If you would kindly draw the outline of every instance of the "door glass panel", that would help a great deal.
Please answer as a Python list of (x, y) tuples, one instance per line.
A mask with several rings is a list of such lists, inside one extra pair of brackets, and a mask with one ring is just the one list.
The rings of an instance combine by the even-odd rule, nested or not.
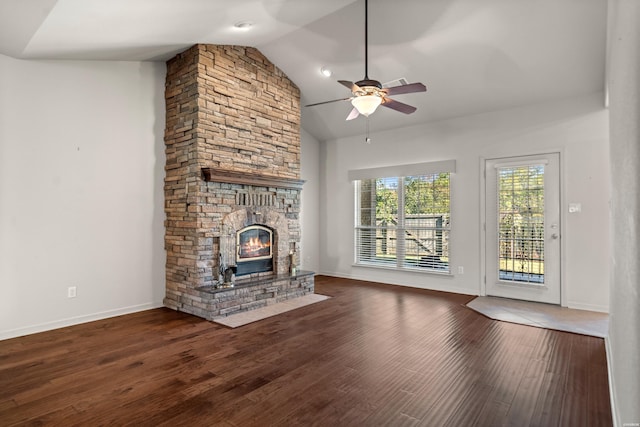
[(526, 165), (513, 167), (498, 167), (498, 201), (498, 276), (500, 280), (530, 284), (536, 287), (544, 283), (544, 165)]

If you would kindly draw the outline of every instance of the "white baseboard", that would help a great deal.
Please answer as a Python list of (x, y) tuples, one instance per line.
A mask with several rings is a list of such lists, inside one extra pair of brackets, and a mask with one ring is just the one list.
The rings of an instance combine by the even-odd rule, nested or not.
[(615, 393), (615, 388), (613, 385), (614, 378), (612, 370), (611, 359), (611, 352), (610, 341), (609, 337), (605, 337), (605, 350), (607, 365), (608, 379), (610, 398), (610, 402), (612, 415), (613, 427), (620, 427), (620, 424), (618, 420), (618, 416), (615, 405), (616, 400)]
[(56, 329), (75, 325), (108, 318), (143, 311), (163, 307), (163, 302), (152, 302), (143, 304), (95, 313), (43, 323), (5, 331), (0, 331), (0, 340), (8, 339)]
[(568, 303), (567, 301), (567, 308), (583, 310), (590, 311), (606, 313), (609, 313), (609, 307), (607, 306), (591, 304), (578, 303), (569, 301)]
[(320, 271), (322, 272), (318, 272), (317, 275), (322, 275), (334, 277), (349, 279), (352, 279), (357, 280), (354, 278), (350, 276), (352, 275), (340, 274), (334, 272)]
[(477, 296), (479, 292), (463, 288), (447, 286), (427, 286), (419, 284), (415, 284), (400, 282), (391, 282), (378, 279), (378, 278), (360, 275), (353, 275), (324, 271), (316, 274), (341, 278), (356, 280), (366, 281), (395, 286), (401, 286), (405, 287), (453, 293), (465, 295)]

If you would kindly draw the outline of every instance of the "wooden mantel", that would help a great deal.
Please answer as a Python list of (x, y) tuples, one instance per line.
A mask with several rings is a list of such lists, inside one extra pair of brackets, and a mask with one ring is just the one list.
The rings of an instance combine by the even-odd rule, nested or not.
[(285, 178), (259, 174), (256, 173), (244, 172), (212, 168), (202, 168), (203, 177), (206, 182), (216, 182), (234, 184), (258, 186), (282, 188), (287, 189), (301, 189), (305, 181), (289, 178)]

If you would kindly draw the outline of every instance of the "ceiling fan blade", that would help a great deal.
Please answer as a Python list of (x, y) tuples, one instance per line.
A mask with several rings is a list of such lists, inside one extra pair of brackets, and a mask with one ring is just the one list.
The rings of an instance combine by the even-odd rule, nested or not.
[(353, 108), (350, 113), (346, 119), (346, 121), (352, 120), (358, 117), (359, 115), (359, 113), (357, 109), (355, 108)]
[(357, 92), (361, 90), (359, 86), (352, 82), (351, 81), (339, 80), (338, 82), (349, 89), (353, 93)]
[(325, 104), (342, 101), (350, 100), (353, 98), (349, 97), (347, 98), (337, 99), (333, 100), (316, 103), (305, 105), (305, 107), (310, 107)]
[(386, 97), (384, 97), (381, 105), (406, 114), (410, 114), (416, 111), (417, 108), (407, 104), (402, 103)]
[(424, 84), (420, 83), (411, 83), (411, 84), (396, 86), (382, 89), (389, 95), (395, 95), (409, 93), (421, 92), (425, 92), (426, 88)]

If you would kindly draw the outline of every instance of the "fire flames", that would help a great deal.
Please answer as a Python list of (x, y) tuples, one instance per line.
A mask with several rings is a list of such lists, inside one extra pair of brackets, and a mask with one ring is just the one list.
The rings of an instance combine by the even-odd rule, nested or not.
[(243, 242), (240, 246), (240, 256), (246, 258), (256, 257), (263, 256), (268, 256), (270, 253), (270, 241), (263, 242), (259, 237), (251, 237)]

